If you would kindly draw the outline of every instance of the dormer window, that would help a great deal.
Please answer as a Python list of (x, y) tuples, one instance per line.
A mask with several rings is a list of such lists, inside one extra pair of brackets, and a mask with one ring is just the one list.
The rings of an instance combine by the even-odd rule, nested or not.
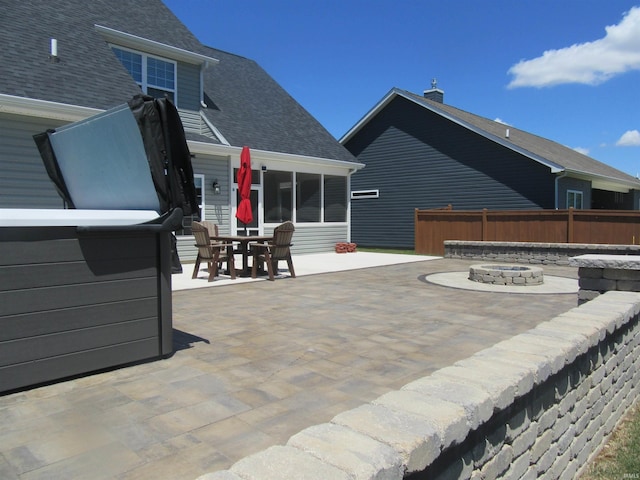
[(113, 52), (141, 88), (143, 92), (156, 98), (169, 97), (175, 104), (176, 68), (176, 63), (172, 61), (132, 50), (126, 49), (120, 47), (112, 46)]
[[(94, 25), (96, 30), (112, 49), (114, 53), (145, 93), (155, 97), (161, 97), (166, 95), (171, 98), (176, 106), (186, 110), (198, 111), (204, 102), (203, 79), (204, 71), (208, 66), (220, 63), (217, 59), (204, 55), (100, 25)], [(177, 82), (178, 75), (181, 82), (185, 82), (187, 88), (178, 87)]]

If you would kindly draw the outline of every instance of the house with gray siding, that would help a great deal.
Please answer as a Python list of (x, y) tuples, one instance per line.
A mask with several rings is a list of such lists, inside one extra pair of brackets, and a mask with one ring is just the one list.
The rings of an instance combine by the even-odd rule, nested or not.
[[(253, 170), (252, 202), (255, 221), (247, 227), (250, 233), (269, 234), (281, 221), (292, 220), (296, 225), (294, 252), (303, 253), (331, 250), (336, 242), (349, 241), (350, 176), (363, 166), (253, 60), (203, 45), (160, 0), (111, 0), (36, 2), (11, 1), (3, 3), (0, 60), (3, 66), (0, 75), (0, 208), (63, 208), (62, 202), (46, 173), (32, 137), (36, 133), (86, 118), (123, 103), (138, 93), (170, 97), (180, 112), (189, 147), (204, 220), (216, 221), (221, 233), (233, 234), (245, 227), (236, 222), (237, 188), (235, 180), (243, 145), (250, 147)], [(184, 219), (183, 229), (178, 232), (178, 250), (183, 261), (195, 258), (189, 218)]]
[(364, 246), (414, 248), (414, 210), (442, 208), (451, 205), (456, 210), (565, 209), (569, 207), (589, 209), (640, 209), (640, 180), (555, 142), (498, 122), (487, 119), (445, 104), (443, 91), (434, 86), (420, 95), (396, 88), (392, 89), (355, 125), (339, 140), (366, 168), (353, 175), (351, 183), (352, 241)]

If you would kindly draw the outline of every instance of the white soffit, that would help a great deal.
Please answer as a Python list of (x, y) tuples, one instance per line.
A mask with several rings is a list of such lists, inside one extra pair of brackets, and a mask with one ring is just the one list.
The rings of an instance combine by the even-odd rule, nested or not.
[(216, 64), (220, 62), (217, 59), (193, 52), (137, 36), (99, 25), (95, 25), (96, 31), (100, 33), (106, 41), (118, 44), (122, 46), (128, 47), (172, 59), (198, 65), (207, 64)]

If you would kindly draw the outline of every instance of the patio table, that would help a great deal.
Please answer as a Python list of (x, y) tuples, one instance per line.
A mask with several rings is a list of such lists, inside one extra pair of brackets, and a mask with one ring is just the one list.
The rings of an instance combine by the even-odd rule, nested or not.
[(240, 247), (239, 251), (242, 255), (242, 270), (240, 273), (241, 276), (250, 276), (249, 265), (248, 267), (249, 245), (250, 242), (259, 243), (265, 243), (273, 240), (273, 236), (261, 235), (217, 235), (209, 237), (214, 241), (231, 242), (239, 243)]

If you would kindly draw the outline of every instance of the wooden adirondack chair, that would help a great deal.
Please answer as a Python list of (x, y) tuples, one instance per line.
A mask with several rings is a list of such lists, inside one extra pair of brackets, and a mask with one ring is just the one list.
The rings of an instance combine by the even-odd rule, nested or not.
[(199, 222), (194, 221), (192, 224), (192, 231), (196, 241), (195, 245), (198, 249), (198, 253), (192, 277), (193, 279), (197, 278), (200, 266), (202, 261), (206, 261), (208, 265), (208, 270), (209, 274), (208, 281), (212, 281), (215, 277), (222, 262), (226, 261), (229, 272), (232, 279), (236, 278), (234, 259), (232, 244), (218, 243), (211, 241), (211, 234), (206, 226)]
[(295, 273), (290, 250), (292, 237), (295, 230), (294, 225), (291, 221), (287, 221), (275, 228), (273, 234), (273, 239), (267, 243), (252, 243), (251, 246), (253, 253), (252, 278), (256, 278), (257, 274), (257, 268), (259, 264), (266, 263), (269, 276), (269, 280), (273, 281), (278, 269), (278, 260), (286, 260), (291, 277), (295, 278)]

